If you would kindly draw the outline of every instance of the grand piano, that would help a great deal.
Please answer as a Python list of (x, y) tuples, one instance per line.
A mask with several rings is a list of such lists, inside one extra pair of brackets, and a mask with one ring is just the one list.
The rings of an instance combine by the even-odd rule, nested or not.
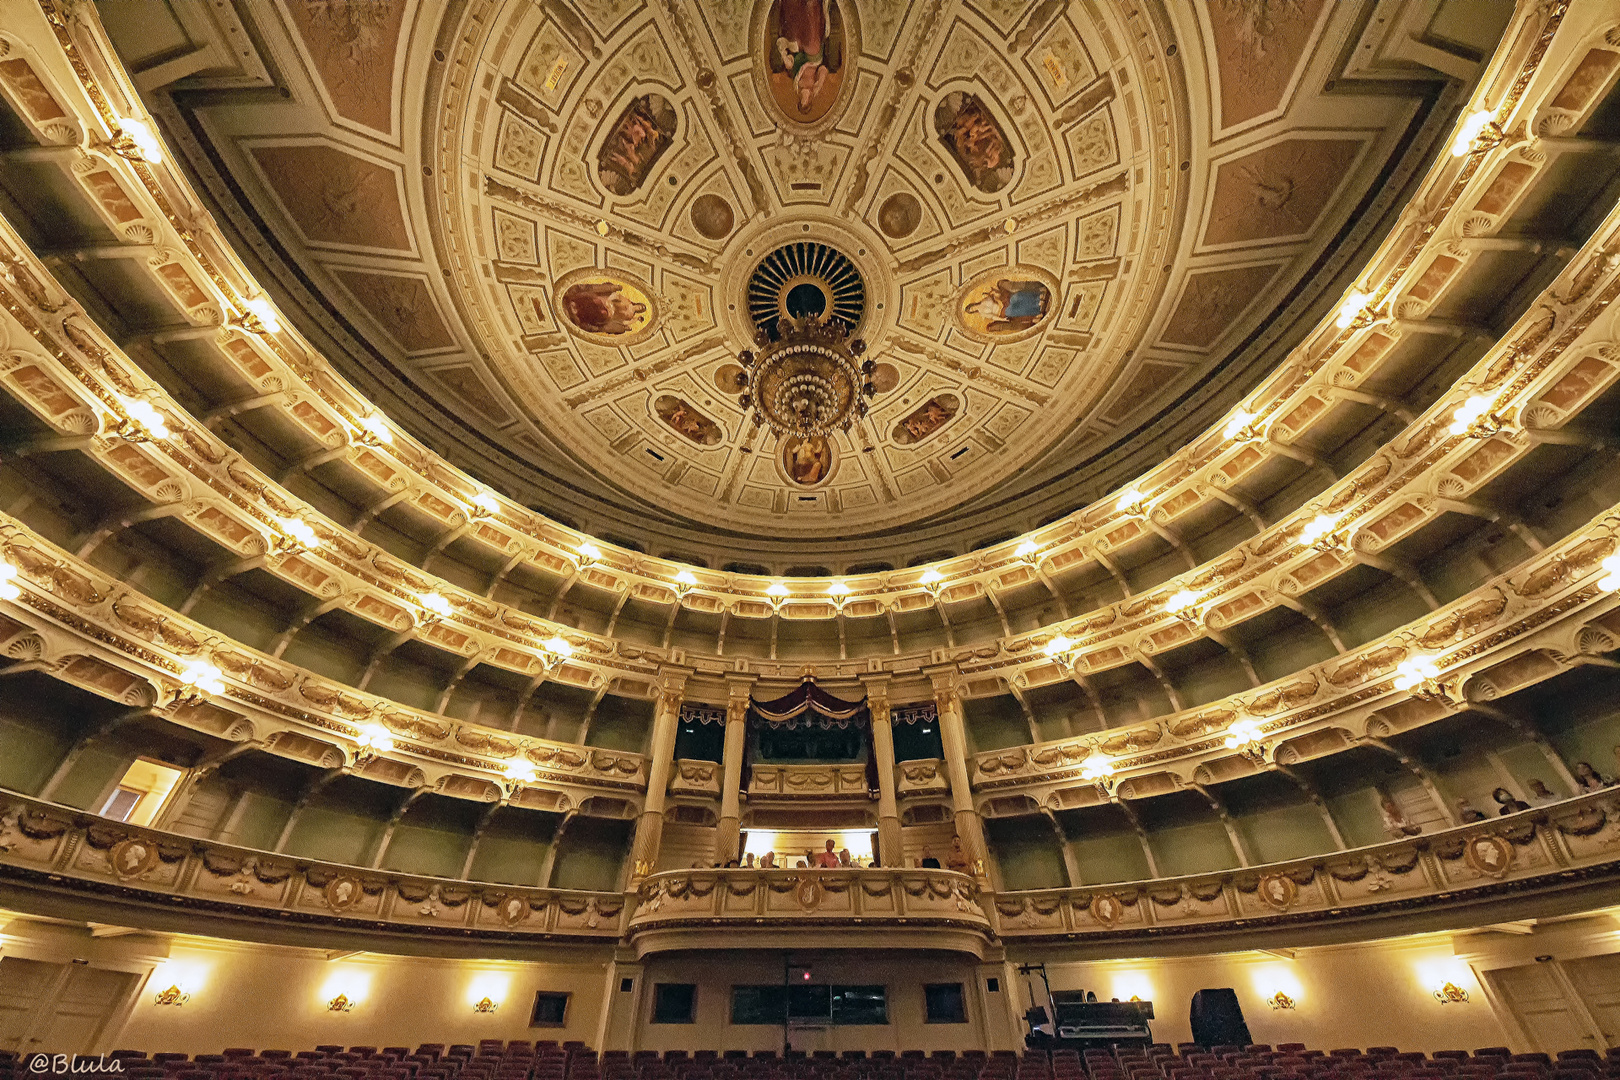
[(1051, 1011), (1056, 1014), (1047, 1019), (1044, 1008), (1035, 1006), (1028, 1015), (1034, 1029), (1037, 1012), (1052, 1025), (1053, 1034), (1033, 1029), (1025, 1043), (1031, 1048), (1059, 1049), (1064, 1048), (1082, 1049), (1127, 1045), (1147, 1045), (1153, 1042), (1149, 1023), (1154, 1017), (1153, 1002), (1138, 1001), (1086, 1002), (1084, 991), (1050, 991)]

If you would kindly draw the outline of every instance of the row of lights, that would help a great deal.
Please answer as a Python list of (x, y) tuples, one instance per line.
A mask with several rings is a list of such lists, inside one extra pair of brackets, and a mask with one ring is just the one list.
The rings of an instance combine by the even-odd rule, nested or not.
[[(162, 964), (152, 975), (155, 985), (170, 984), (153, 995), (154, 1006), (179, 1007), (188, 1003), (207, 981), (207, 969), (201, 965), (171, 960)], [(317, 997), (326, 1012), (349, 1013), (368, 998), (371, 987), (371, 972), (344, 966), (325, 978)], [(481, 1014), (495, 1013), (510, 995), (511, 975), (499, 972), (483, 972), (469, 980), (465, 1001), (472, 1011)]]

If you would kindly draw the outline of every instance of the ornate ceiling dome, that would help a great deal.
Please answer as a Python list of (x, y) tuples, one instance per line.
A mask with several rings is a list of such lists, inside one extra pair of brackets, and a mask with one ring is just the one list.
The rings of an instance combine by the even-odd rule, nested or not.
[[(835, 0), (641, 4), (472, 0), (445, 5), (288, 4), (243, 9), (286, 97), (266, 98), (250, 65), (168, 99), (194, 169), (284, 293), (278, 300), (356, 385), (426, 443), (492, 485), (571, 525), (646, 549), (720, 565), (737, 559), (905, 562), (1032, 527), (1084, 505), (1201, 430), (1278, 359), (1342, 288), (1455, 110), (1437, 84), (1389, 80), (1390, 54), (1360, 8), (1307, 0), (1268, 5), (1093, 5), (996, 1), (907, 4)], [(813, 300), (869, 343), (876, 399), (864, 424), (832, 430), (818, 467), (799, 470), (785, 435), (752, 439), (736, 358), (762, 322)], [(111, 27), (132, 56), (140, 29)]]

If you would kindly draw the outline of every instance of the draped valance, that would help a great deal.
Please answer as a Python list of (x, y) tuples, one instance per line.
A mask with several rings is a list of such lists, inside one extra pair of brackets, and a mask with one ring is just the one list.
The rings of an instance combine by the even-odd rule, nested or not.
[(790, 693), (771, 701), (751, 701), (748, 714), (749, 723), (777, 725), (792, 729), (799, 726), (813, 726), (823, 728), (867, 728), (870, 723), (870, 712), (866, 701), (845, 701), (821, 689), (814, 682), (807, 681)]

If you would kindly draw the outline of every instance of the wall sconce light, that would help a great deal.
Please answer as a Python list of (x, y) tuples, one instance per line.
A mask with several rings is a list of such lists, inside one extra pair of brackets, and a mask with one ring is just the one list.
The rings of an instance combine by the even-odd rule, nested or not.
[(132, 161), (144, 161), (153, 165), (161, 164), (163, 157), (163, 146), (153, 131), (142, 119), (128, 118), (120, 121), (107, 145), (118, 155)]
[(1166, 611), (1170, 614), (1187, 623), (1194, 623), (1198, 620), (1197, 602), (1200, 595), (1189, 590), (1180, 590), (1169, 597), (1166, 603)]
[(328, 1002), (328, 1010), (332, 1012), (346, 1013), (353, 1010), (355, 1003), (344, 994), (340, 993)]
[(1495, 400), (1484, 395), (1471, 395), (1454, 413), (1453, 420), (1447, 431), (1452, 435), (1465, 435), (1475, 438), (1487, 438), (1501, 429), (1503, 421), (1491, 411)]
[(189, 1000), (190, 994), (182, 990), (178, 984), (173, 984), (169, 988), (158, 993), (154, 997), (154, 1004), (158, 1006), (181, 1006)]
[(1114, 782), (1113, 775), (1115, 766), (1112, 760), (1098, 751), (1095, 751), (1082, 762), (1081, 773), (1082, 779), (1093, 783), (1100, 789), (1106, 792), (1111, 790)]
[(1456, 1003), (1469, 1003), (1469, 997), (1468, 992), (1448, 980), (1439, 988), (1434, 991), (1433, 995), (1440, 1004)]
[(1047, 657), (1061, 661), (1074, 646), (1074, 640), (1064, 635), (1059, 634), (1044, 645), (1042, 651)]
[(275, 537), (275, 546), (284, 553), (293, 554), (316, 547), (320, 544), (319, 538), (312, 527), (302, 518), (280, 518), (281, 533)]
[(1299, 539), (1302, 545), (1311, 546), (1323, 551), (1329, 551), (1341, 546), (1341, 537), (1334, 534), (1334, 528), (1338, 521), (1338, 515), (1319, 514), (1304, 526)]
[(525, 758), (516, 758), (506, 763), (504, 785), (509, 799), (522, 785), (535, 782), (537, 775), (537, 769), (534, 763)]
[(1014, 557), (1032, 564), (1039, 562), (1039, 546), (1031, 539), (1025, 539), (1014, 551)]
[(363, 418), (358, 422), (361, 429), (360, 442), (369, 445), (391, 445), (393, 441), (392, 432), (384, 418), (379, 414), (374, 413)]
[(451, 606), (446, 598), (438, 593), (427, 593), (421, 595), (419, 599), (424, 612), (421, 622), (428, 625), (451, 615)]
[(1117, 512), (1139, 515), (1143, 513), (1148, 498), (1138, 489), (1134, 485), (1121, 494), (1116, 504)]
[(597, 546), (587, 541), (578, 545), (576, 549), (576, 558), (581, 569), (588, 567), (599, 561), (603, 558), (603, 554)]
[(1346, 297), (1338, 311), (1334, 325), (1339, 329), (1348, 329), (1362, 318), (1372, 299), (1368, 293), (1358, 290), (1353, 290)]
[(1295, 1000), (1279, 989), (1274, 995), (1264, 1000), (1272, 1010), (1294, 1010), (1296, 1006)]
[(207, 695), (216, 695), (224, 693), (226, 688), (222, 680), (223, 673), (218, 667), (205, 661), (194, 661), (186, 666), (179, 675), (181, 683), (190, 689), (180, 695), (184, 700), (194, 703), (200, 701)]
[(1394, 682), (1395, 689), (1412, 693), (1414, 697), (1433, 698), (1443, 696), (1444, 692), (1439, 683), (1440, 670), (1432, 657), (1419, 656), (1401, 662), (1397, 667)]
[(1463, 157), (1474, 151), (1488, 150), (1498, 144), (1503, 139), (1503, 133), (1489, 109), (1480, 109), (1469, 115), (1463, 122), (1451, 147), (1451, 154), (1455, 157)]
[(496, 1012), (499, 1006), (490, 997), (486, 996), (473, 1005), (473, 1011), (477, 1013), (486, 1014)]
[(678, 597), (683, 598), (698, 584), (696, 577), (689, 570), (683, 569), (674, 576), (674, 586)]
[(9, 562), (0, 560), (0, 599), (11, 601), (19, 600), (22, 594), (21, 589), (14, 582), (19, 573), (16, 567)]
[(788, 590), (784, 583), (778, 581), (773, 583), (765, 590), (765, 594), (775, 609), (779, 609), (783, 601), (789, 594)]
[(832, 599), (837, 609), (841, 612), (851, 590), (847, 584), (842, 581), (835, 580), (828, 587), (827, 592)]
[[(1620, 555), (1614, 555), (1604, 559), (1600, 565), (1606, 575), (1597, 582), (1599, 589), (1606, 592), (1613, 592), (1620, 589)], [(4, 564), (0, 564), (0, 582), (4, 582), (6, 577)], [(4, 585), (0, 583), (0, 595), (5, 595)], [(16, 597), (7, 597), (13, 599)]]
[(164, 417), (146, 400), (122, 398), (121, 401), (128, 415), (112, 428), (113, 434), (130, 442), (160, 441), (169, 438), (171, 434)]
[(471, 500), (474, 517), (495, 516), (500, 513), (501, 505), (498, 499), (491, 493), (487, 491), (480, 491), (472, 496)]
[(1257, 764), (1264, 762), (1265, 748), (1259, 721), (1248, 719), (1240, 719), (1231, 724), (1223, 744), (1225, 748), (1233, 751)]
[(573, 655), (574, 647), (570, 642), (560, 636), (553, 636), (541, 644), (541, 658), (547, 674), (553, 671)]
[(379, 724), (370, 724), (361, 728), (356, 740), (359, 751), (356, 756), (356, 764), (363, 766), (380, 755), (390, 752), (394, 749), (394, 741), (390, 731)]
[(1226, 440), (1247, 441), (1257, 437), (1258, 433), (1252, 426), (1257, 417), (1255, 414), (1242, 409), (1238, 409), (1223, 429), (1223, 436)]
[(929, 568), (921, 575), (919, 582), (929, 593), (937, 598), (944, 576), (937, 568)]
[(277, 313), (268, 300), (261, 296), (247, 298), (243, 302), (246, 312), (241, 319), (241, 325), (251, 332), (261, 334), (275, 334), (281, 332), (282, 326)]

